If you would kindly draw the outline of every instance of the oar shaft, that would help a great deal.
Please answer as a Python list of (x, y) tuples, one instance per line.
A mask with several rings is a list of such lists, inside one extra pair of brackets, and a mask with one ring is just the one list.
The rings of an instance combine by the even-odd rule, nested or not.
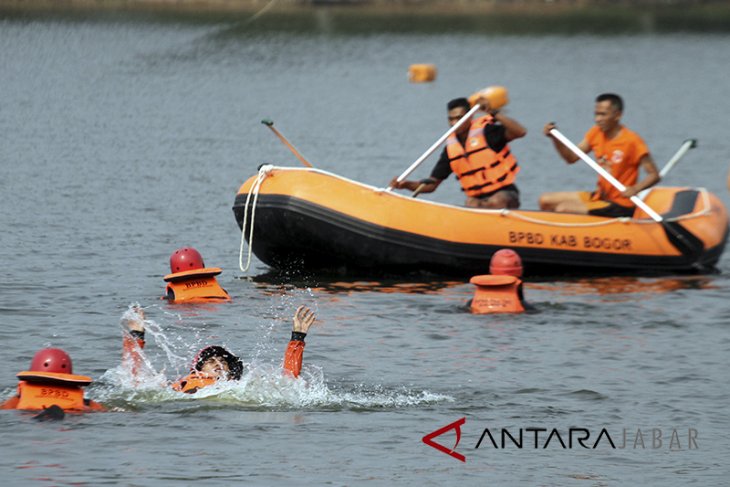
[(421, 183), (412, 194), (412, 198), (415, 198), (422, 192), (426, 185), (425, 183)]
[[(660, 178), (664, 178), (689, 150), (697, 146), (697, 139), (686, 139), (678, 150), (659, 172)], [(639, 192), (639, 198), (644, 200), (650, 191), (650, 187)]]
[[(552, 135), (598, 173), (619, 191), (622, 192), (626, 190), (625, 186), (578, 147), (574, 144), (557, 129), (552, 129), (549, 133)], [(662, 222), (663, 218), (638, 197), (634, 194), (630, 199), (634, 204), (640, 208), (652, 218), (655, 222)]]
[(291, 143), (275, 128), (270, 120), (262, 121), (262, 123), (271, 129), (274, 133), (282, 142), (295, 156), (303, 164), (307, 167), (313, 168), (313, 165), (307, 161)]
[[(400, 175), (396, 180), (400, 182), (404, 180), (424, 161), (450, 136), (455, 132), (475, 114), (480, 109), (480, 105), (476, 104), (454, 125), (445, 133)], [(389, 185), (386, 189), (387, 192), (394, 188)]]
[(681, 158), (691, 149), (696, 147), (697, 143), (696, 139), (689, 139), (684, 141), (682, 145), (675, 155), (670, 159), (660, 172), (660, 177), (665, 177), (672, 169)]

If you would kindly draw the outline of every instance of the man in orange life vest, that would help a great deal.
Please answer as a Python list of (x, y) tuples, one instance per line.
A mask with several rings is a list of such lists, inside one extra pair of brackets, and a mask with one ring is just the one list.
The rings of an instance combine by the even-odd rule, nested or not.
[[(221, 346), (209, 346), (200, 350), (192, 362), (190, 373), (174, 382), (171, 386), (176, 391), (187, 393), (194, 393), (202, 388), (216, 383), (222, 380), (240, 380), (244, 370), (244, 365), (241, 359)], [(301, 371), (305, 344), (304, 340), (310, 328), (315, 322), (315, 314), (305, 306), (300, 306), (294, 315), (293, 320), (292, 336), (285, 353), (283, 367), (285, 373), (293, 377), (298, 377)], [(145, 346), (144, 312), (140, 309), (135, 307), (136, 317), (127, 321), (127, 330), (124, 334), (123, 343), (123, 361), (131, 370), (134, 375), (138, 373), (142, 360), (141, 351)]]
[[(625, 191), (621, 192), (603, 178), (599, 177), (597, 190), (593, 192), (554, 192), (541, 195), (540, 206), (542, 210), (560, 212), (587, 214), (610, 217), (632, 217), (635, 207), (630, 198), (643, 190), (652, 186), (661, 179), (645, 142), (634, 132), (622, 125), (623, 100), (617, 94), (607, 93), (596, 97), (594, 117), (595, 124), (586, 134), (578, 146), (584, 153), (594, 152), (598, 163), (626, 187)], [(580, 158), (549, 133), (556, 125), (551, 122), (544, 127), (544, 134), (552, 139), (557, 151), (567, 163), (572, 164)], [(638, 182), (639, 167), (644, 169), (647, 175), (642, 181)]]
[(59, 408), (64, 411), (82, 412), (106, 410), (101, 404), (84, 398), (83, 387), (91, 383), (92, 379), (86, 376), (74, 375), (71, 358), (65, 351), (57, 348), (47, 348), (37, 352), (32, 359), (29, 370), (20, 372), (16, 375), (19, 379), (17, 395), (0, 404), (0, 409), (15, 409), (35, 411), (41, 411), (53, 408)]
[[(520, 169), (508, 143), (515, 139), (523, 137), (528, 133), (522, 125), (498, 110), (491, 110), (488, 99), (483, 96), (477, 100), (487, 114), (472, 120), (470, 124), (464, 124), (447, 139), (447, 144), (434, 168), (429, 178), (419, 181), (391, 181), (391, 186), (397, 189), (406, 189), (414, 191), (420, 187), (423, 194), (433, 192), (453, 171), (467, 196), (466, 207), (498, 209), (520, 207), (519, 192), (514, 182)], [(449, 125), (454, 126), (471, 108), (469, 101), (465, 98), (452, 99), (447, 105)]]

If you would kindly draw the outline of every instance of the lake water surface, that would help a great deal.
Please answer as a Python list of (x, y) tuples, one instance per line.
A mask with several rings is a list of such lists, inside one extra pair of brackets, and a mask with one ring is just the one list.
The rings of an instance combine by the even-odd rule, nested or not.
[[(591, 188), (596, 178), (587, 167), (564, 165), (540, 131), (545, 121), (557, 121), (565, 134), (578, 140), (592, 122), (593, 97), (603, 91), (616, 91), (626, 98), (625, 123), (644, 137), (658, 162), (666, 161), (687, 137), (701, 142), (676, 168), (665, 184), (705, 186), (728, 203), (727, 79), (730, 75), (730, 35), (607, 35), (331, 34), (326, 28), (305, 32), (256, 32), (237, 22), (118, 21), (106, 18), (0, 18), (0, 230), (1, 399), (13, 395), (17, 372), (26, 368), (35, 350), (50, 345), (65, 348), (74, 358), (75, 372), (99, 379), (87, 392), (116, 412), (71, 416), (58, 423), (39, 423), (16, 411), (1, 411), (3, 485), (354, 485), (358, 484), (619, 486), (628, 485), (728, 485), (730, 332), (730, 260), (721, 258), (718, 273), (704, 276), (557, 278), (527, 283), (526, 295), (538, 312), (513, 316), (472, 316), (464, 308), (473, 290), (469, 284), (424, 277), (389, 282), (318, 275), (292, 283), (267, 277), (268, 268), (257, 260), (246, 276), (237, 267), (240, 236), (231, 209), (237, 188), (262, 163), (299, 164), (259, 121), (269, 117), (315, 166), (366, 183), (383, 186), (422, 153), (446, 129), (445, 101), (488, 85), (506, 85), (510, 91), (509, 113), (528, 127), (529, 135), (512, 146), (523, 167), (519, 180), (524, 208), (535, 208), (540, 191)], [(157, 375), (135, 390), (120, 372), (120, 318), (134, 301), (146, 307), (150, 326), (148, 352), (153, 368), (171, 380), (185, 372), (189, 359), (203, 344), (224, 343), (253, 365), (243, 382), (184, 398), (163, 389)], [(201, 250), (208, 265), (225, 269), (219, 280), (234, 298), (231, 303), (197, 307), (171, 306), (160, 300), (172, 250), (189, 245)], [(308, 337), (303, 382), (282, 378), (277, 370), (290, 333), (290, 316), (301, 303), (314, 307), (322, 323)], [(457, 451), (466, 456), (465, 464), (421, 443), (422, 436), (465, 417)], [(525, 433), (524, 447), (496, 448), (486, 439), (475, 449), (484, 429)], [(436, 63), (440, 74), (434, 84), (414, 85), (406, 82), (409, 64)], [(590, 430), (590, 447), (604, 427), (617, 446), (603, 440), (594, 448), (566, 447), (571, 427)], [(458, 184), (450, 179), (429, 198), (460, 205)], [(450, 448), (456, 440), (452, 430), (435, 440)], [(555, 438), (542, 448), (552, 428), (559, 430), (566, 448)], [(545, 428), (535, 449), (530, 428)], [(415, 174), (425, 178), (432, 161)]]

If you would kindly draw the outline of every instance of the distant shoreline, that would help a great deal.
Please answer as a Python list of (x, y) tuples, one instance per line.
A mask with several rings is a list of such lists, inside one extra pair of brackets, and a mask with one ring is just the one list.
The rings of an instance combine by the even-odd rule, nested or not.
[(0, 9), (31, 10), (100, 10), (148, 11), (153, 10), (175, 12), (196, 11), (200, 12), (281, 13), (302, 13), (321, 10), (355, 13), (378, 13), (386, 15), (462, 14), (517, 13), (537, 12), (544, 13), (561, 13), (600, 9), (609, 10), (624, 9), (638, 11), (649, 9), (662, 10), (698, 10), (730, 11), (728, 3), (714, 0), (500, 0), (0, 0)]
[(274, 30), (341, 34), (381, 32), (418, 33), (453, 32), (503, 34), (548, 34), (585, 33), (612, 34), (680, 32), (703, 33), (730, 33), (730, 3), (704, 0), (628, 0), (620, 1), (592, 0), (296, 0), (0, 0), (0, 18), (69, 16), (102, 18), (108, 20), (117, 20), (122, 18), (206, 22), (232, 21), (245, 23), (255, 30)]

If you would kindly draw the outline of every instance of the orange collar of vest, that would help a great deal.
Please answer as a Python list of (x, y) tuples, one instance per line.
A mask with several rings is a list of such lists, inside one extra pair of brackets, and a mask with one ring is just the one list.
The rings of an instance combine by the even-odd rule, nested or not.
[(195, 393), (201, 388), (216, 384), (218, 380), (215, 376), (197, 371), (192, 371), (190, 374), (180, 379), (173, 385), (173, 389), (180, 392), (189, 393)]
[(471, 278), (470, 283), (481, 286), (500, 286), (507, 285), (520, 282), (520, 281), (517, 277), (508, 275), (479, 275)]
[(173, 282), (187, 279), (191, 277), (210, 277), (218, 275), (222, 273), (222, 269), (218, 268), (205, 268), (201, 269), (198, 269), (169, 274), (163, 277), (164, 281), (169, 282)]
[(91, 377), (86, 376), (62, 373), (57, 373), (37, 371), (22, 371), (17, 374), (18, 379), (29, 382), (39, 383), (38, 382), (61, 385), (72, 386), (85, 386), (91, 384), (93, 380)]

